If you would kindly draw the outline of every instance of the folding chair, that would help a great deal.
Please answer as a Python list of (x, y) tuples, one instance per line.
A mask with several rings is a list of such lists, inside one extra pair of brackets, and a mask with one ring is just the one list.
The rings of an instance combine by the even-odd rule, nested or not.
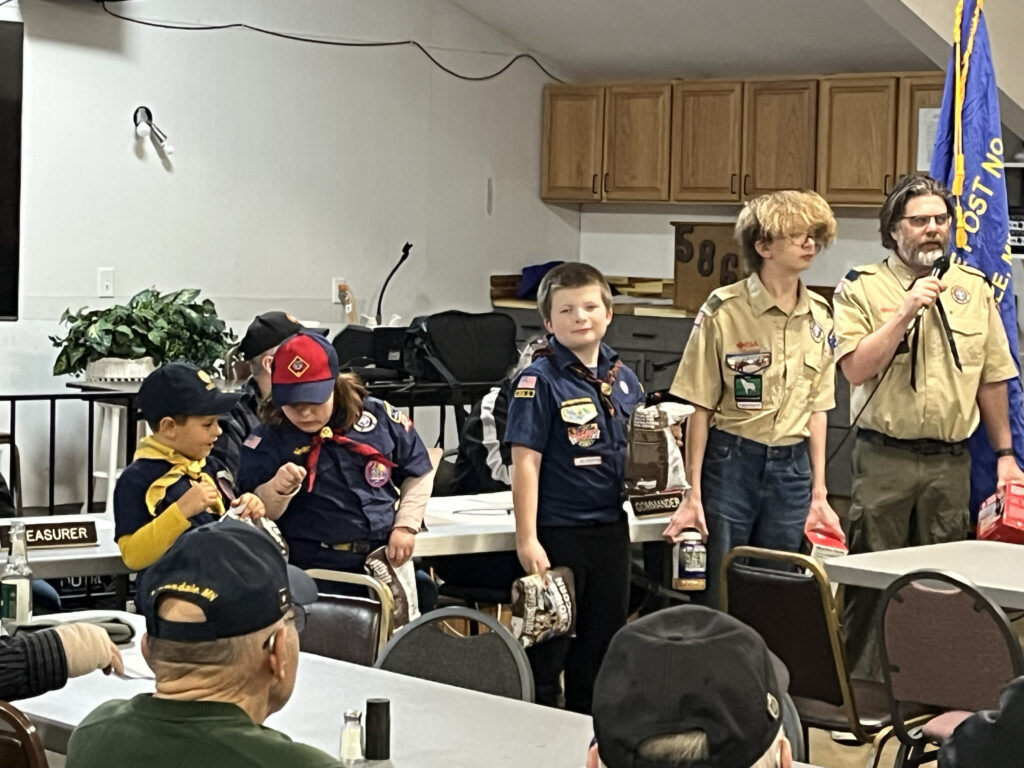
[[(964, 578), (951, 572), (923, 570), (902, 575), (886, 588), (881, 599), (879, 625), (884, 683), (890, 702), (893, 730), (901, 745), (895, 766), (917, 766), (937, 759), (936, 747), (948, 739), (955, 727), (976, 710), (998, 709), (1000, 692), (1013, 679), (1024, 674), (1024, 652), (1002, 609)], [(911, 723), (910, 705), (924, 705), (942, 712), (921, 726)]]
[(307, 623), (300, 640), (303, 651), (367, 666), (373, 665), (393, 633), (395, 608), (393, 596), (389, 588), (378, 580), (366, 575), (320, 569), (307, 570), (311, 578), (366, 587), (373, 596), (342, 595), (321, 594), (315, 604), (307, 607)]
[(37, 729), (25, 714), (9, 703), (0, 700), (0, 719), (10, 727), (11, 732), (0, 732), (0, 764), (6, 768), (48, 768), (43, 746)]

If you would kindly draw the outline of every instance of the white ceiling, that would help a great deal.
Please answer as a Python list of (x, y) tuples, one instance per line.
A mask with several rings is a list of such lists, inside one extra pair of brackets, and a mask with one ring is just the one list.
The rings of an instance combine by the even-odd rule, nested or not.
[(690, 78), (937, 69), (935, 64), (871, 9), (865, 0), (450, 0), (457, 5), (520, 44), (569, 80), (681, 77)]

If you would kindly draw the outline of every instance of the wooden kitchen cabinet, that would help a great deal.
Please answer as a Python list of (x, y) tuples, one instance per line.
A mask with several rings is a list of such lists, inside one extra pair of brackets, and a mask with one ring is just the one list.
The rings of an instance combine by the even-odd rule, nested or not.
[(880, 204), (884, 201), (896, 178), (897, 77), (863, 76), (821, 79), (820, 85), (817, 185), (818, 192), (832, 204)]
[(741, 195), (745, 199), (785, 189), (810, 189), (815, 187), (817, 115), (817, 80), (797, 80), (747, 81), (744, 87), (744, 128)]
[(671, 85), (667, 83), (642, 83), (607, 86), (547, 85), (544, 94), (544, 132), (542, 154), (542, 199), (554, 201), (640, 200), (647, 201), (667, 201), (669, 193), (669, 152), (671, 105)]
[(743, 82), (679, 82), (673, 87), (672, 106), (672, 120), (671, 199), (675, 201), (711, 201), (738, 202), (740, 198), (740, 176), (742, 153), (741, 133), (742, 129)]
[(899, 92), (896, 169), (897, 176), (918, 172), (928, 172), (930, 163), (934, 140), (934, 134), (929, 131), (923, 137), (926, 144), (923, 153), (919, 151), (919, 140), (923, 136), (920, 131), (923, 116), (925, 124), (933, 114), (929, 110), (938, 111), (941, 106), (945, 80), (943, 73), (902, 76), (899, 82)]
[(583, 201), (600, 200), (603, 165), (605, 88), (601, 86), (581, 86), (549, 85), (544, 89), (541, 198), (562, 201)]
[(605, 200), (667, 201), (669, 193), (669, 153), (672, 87), (667, 83), (608, 86), (605, 97), (604, 175), (603, 191)]

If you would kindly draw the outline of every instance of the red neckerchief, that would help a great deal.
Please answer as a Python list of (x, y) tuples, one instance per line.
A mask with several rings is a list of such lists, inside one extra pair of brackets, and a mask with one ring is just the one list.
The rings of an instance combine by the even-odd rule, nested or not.
[(322, 446), (326, 442), (334, 442), (359, 455), (371, 460), (382, 463), (393, 469), (398, 465), (381, 454), (381, 453), (371, 446), (361, 443), (343, 435), (335, 435), (330, 427), (325, 426), (318, 434), (314, 436), (307, 466), (308, 470), (308, 482), (307, 491), (311, 491), (313, 487), (317, 473), (318, 462)]
[[(610, 366), (609, 370), (603, 379), (594, 374), (587, 366), (577, 360), (568, 366), (571, 371), (594, 387), (604, 408), (609, 416), (614, 416), (616, 411), (612, 398), (613, 386), (617, 379), (618, 374), (622, 366), (621, 360), (617, 360)], [(551, 344), (549, 344), (536, 350), (532, 358), (535, 362), (539, 358), (553, 356), (557, 353)]]

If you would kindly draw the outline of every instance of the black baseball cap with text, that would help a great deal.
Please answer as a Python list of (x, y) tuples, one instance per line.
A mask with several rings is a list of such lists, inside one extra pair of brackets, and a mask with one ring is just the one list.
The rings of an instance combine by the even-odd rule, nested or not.
[[(317, 590), (312, 578), (302, 570), (286, 563), (277, 546), (268, 535), (249, 523), (224, 517), (219, 521), (186, 531), (162, 557), (141, 574), (137, 602), (146, 619), (147, 633), (156, 638), (185, 642), (199, 642), (245, 635), (267, 628), (286, 616), (293, 604), (307, 605), (317, 601)], [(203, 610), (205, 622), (173, 622), (158, 616), (159, 599), (166, 594), (192, 603)]]
[(166, 363), (148, 375), (141, 385), (137, 397), (137, 403), (142, 418), (148, 422), (157, 422), (165, 416), (205, 416), (218, 415), (231, 411), (241, 396), (220, 391), (209, 374), (195, 366), (187, 363)]

